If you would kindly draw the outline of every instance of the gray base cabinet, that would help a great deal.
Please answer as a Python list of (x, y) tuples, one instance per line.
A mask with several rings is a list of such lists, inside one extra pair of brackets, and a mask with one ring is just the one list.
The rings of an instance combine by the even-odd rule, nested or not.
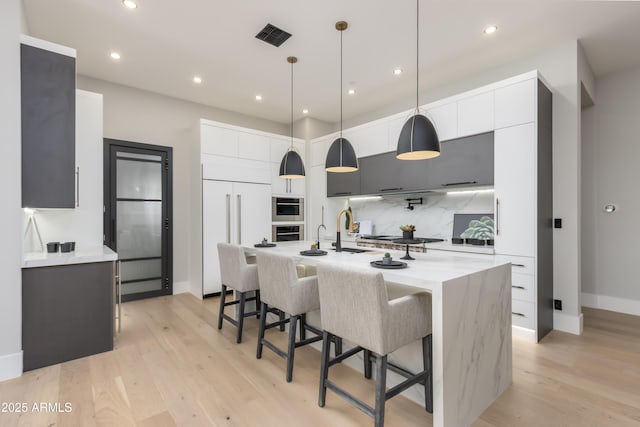
[(98, 353), (112, 350), (114, 339), (114, 308), (115, 298), (113, 261), (34, 268), (26, 268), (22, 270), (23, 293), (22, 297), (23, 337), (23, 370), (26, 371)]

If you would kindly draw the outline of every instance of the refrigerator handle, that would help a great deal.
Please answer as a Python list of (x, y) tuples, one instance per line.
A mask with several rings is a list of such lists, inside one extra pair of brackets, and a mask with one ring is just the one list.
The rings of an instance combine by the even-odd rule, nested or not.
[(241, 205), (241, 196), (239, 193), (237, 196), (237, 225), (238, 233), (237, 237), (238, 241), (237, 244), (240, 245), (242, 244), (242, 226)]
[(227, 239), (227, 243), (230, 244), (231, 242), (231, 204), (230, 200), (231, 196), (230, 194), (226, 194), (226, 225)]

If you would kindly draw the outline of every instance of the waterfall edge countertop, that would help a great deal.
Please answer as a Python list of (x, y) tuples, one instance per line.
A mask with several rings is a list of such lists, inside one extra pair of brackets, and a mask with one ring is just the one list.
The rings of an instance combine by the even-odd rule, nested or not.
[(74, 251), (67, 253), (30, 252), (23, 255), (23, 259), (22, 268), (29, 268), (64, 265), (103, 262), (114, 261), (118, 259), (117, 253), (105, 246), (98, 248)]
[[(369, 265), (371, 261), (380, 260), (385, 250), (379, 249), (361, 253), (335, 252), (326, 247), (328, 255), (311, 257), (300, 255), (300, 251), (309, 249), (311, 242), (278, 242), (276, 247), (266, 249), (247, 247), (246, 252), (270, 251), (291, 257), (295, 262), (310, 265), (333, 265), (382, 273), (386, 281), (430, 292), (432, 296), (433, 376), (433, 427), (467, 426), (472, 424), (512, 382), (511, 264), (490, 255), (482, 256), (437, 250), (410, 254), (416, 259), (407, 261), (408, 267), (400, 270), (375, 269)], [(421, 371), (421, 346), (419, 340), (393, 353), (390, 357), (399, 365), (413, 372)], [(424, 387), (413, 387), (402, 393), (414, 401), (424, 403)], [(396, 260), (403, 255), (402, 251), (388, 250)], [(388, 373), (389, 387), (395, 386), (392, 373)], [(343, 249), (356, 246), (351, 243), (343, 245)], [(355, 369), (362, 369), (357, 363)]]

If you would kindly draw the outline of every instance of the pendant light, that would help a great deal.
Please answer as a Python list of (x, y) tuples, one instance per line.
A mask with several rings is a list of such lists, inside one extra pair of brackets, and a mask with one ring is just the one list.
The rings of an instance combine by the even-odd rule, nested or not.
[(438, 136), (434, 126), (428, 118), (420, 113), (419, 106), (419, 4), (419, 0), (416, 0), (416, 105), (415, 114), (407, 120), (401, 130), (397, 146), (397, 158), (403, 160), (420, 160), (433, 158), (440, 155), (440, 144)]
[(331, 145), (328, 151), (325, 165), (326, 171), (339, 173), (352, 172), (358, 170), (358, 160), (356, 156), (354, 148), (348, 140), (342, 136), (343, 120), (343, 116), (342, 112), (343, 106), (343, 81), (342, 83), (343, 74), (342, 70), (343, 66), (343, 32), (347, 29), (348, 25), (346, 21), (340, 21), (335, 24), (335, 28), (340, 32), (340, 53), (341, 57), (340, 62), (340, 136)]
[(291, 143), (281, 162), (279, 172), (280, 178), (287, 179), (297, 179), (305, 177), (305, 168), (301, 157), (295, 150), (293, 144), (293, 64), (297, 63), (297, 58), (293, 56), (287, 57), (287, 62), (291, 64), (291, 118), (290, 127)]

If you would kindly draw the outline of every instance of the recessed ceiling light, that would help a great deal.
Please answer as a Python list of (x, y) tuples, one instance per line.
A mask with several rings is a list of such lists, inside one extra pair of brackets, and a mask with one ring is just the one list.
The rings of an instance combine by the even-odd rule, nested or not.
[(495, 33), (498, 29), (498, 27), (494, 25), (492, 25), (487, 27), (483, 30), (484, 35), (485, 34), (491, 34)]
[(255, 98), (256, 101), (260, 101), (262, 100), (262, 96), (260, 95), (256, 95)]
[(302, 112), (304, 114), (308, 114), (309, 112), (309, 110), (307, 109), (303, 109)]
[(397, 68), (393, 70), (394, 74), (394, 75), (398, 75), (402, 74), (403, 70), (402, 68)]
[(136, 9), (138, 6), (136, 2), (132, 0), (123, 0), (123, 2), (122, 2), (124, 6), (130, 9)]
[(119, 53), (115, 52), (111, 52), (110, 55), (110, 56), (113, 60), (117, 60), (121, 59), (121, 55)]
[(194, 76), (193, 78), (193, 82), (197, 84), (203, 83), (202, 82), (202, 81), (201, 77), (197, 76)]
[(356, 92), (355, 89), (349, 89), (348, 92), (349, 95), (355, 95)]

